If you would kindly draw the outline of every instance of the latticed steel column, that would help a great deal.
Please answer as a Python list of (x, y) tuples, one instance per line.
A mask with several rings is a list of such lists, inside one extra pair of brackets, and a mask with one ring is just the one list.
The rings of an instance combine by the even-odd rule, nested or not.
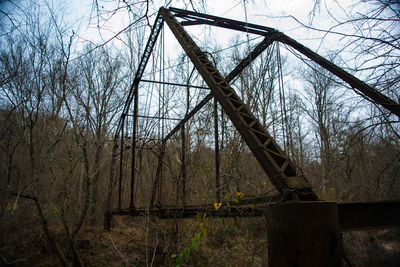
[(160, 12), (177, 39), (206, 83), (212, 91), (213, 96), (217, 99), (248, 146), (262, 167), (277, 190), (282, 193), (292, 191), (302, 200), (316, 200), (317, 198), (305, 176), (300, 172), (261, 125), (249, 109), (221, 75), (212, 63), (208, 59), (206, 55), (195, 43), (175, 18), (171, 14), (169, 10), (162, 8)]

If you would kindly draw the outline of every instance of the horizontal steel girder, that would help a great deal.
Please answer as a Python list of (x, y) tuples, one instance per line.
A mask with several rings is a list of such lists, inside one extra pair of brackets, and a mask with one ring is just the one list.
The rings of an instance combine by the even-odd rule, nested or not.
[[(350, 231), (376, 229), (395, 228), (400, 228), (400, 201), (381, 201), (379, 202), (347, 202), (337, 204), (339, 219), (339, 223), (341, 231)], [(254, 198), (254, 200), (246, 201), (237, 204), (231, 203), (229, 207), (224, 203), (217, 211), (212, 204), (197, 206), (173, 207), (166, 207), (153, 209), (141, 208), (134, 210), (129, 210), (112, 211), (111, 214), (113, 215), (146, 216), (144, 215), (158, 216), (163, 219), (172, 219), (176, 218), (185, 219), (195, 218), (196, 216), (206, 214), (207, 217), (223, 218), (232, 217), (249, 217), (268, 216), (268, 204), (264, 204), (269, 200), (266, 198)], [(270, 200), (277, 201), (276, 197)], [(253, 206), (256, 202), (260, 205)], [(243, 207), (247, 205), (253, 205), (251, 206)]]

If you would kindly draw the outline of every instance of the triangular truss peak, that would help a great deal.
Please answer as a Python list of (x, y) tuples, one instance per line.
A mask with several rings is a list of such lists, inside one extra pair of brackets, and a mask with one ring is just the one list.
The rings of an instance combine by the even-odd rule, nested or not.
[[(110, 175), (112, 181), (118, 154), (120, 160), (118, 209), (121, 210), (121, 196), (122, 164), (124, 141), (124, 122), (133, 101), (134, 103), (134, 112), (131, 161), (135, 167), (135, 159), (138, 100), (138, 87), (147, 63), (164, 22), (168, 25), (174, 35), (211, 91), (201, 102), (180, 121), (172, 131), (165, 135), (162, 140), (162, 147), (171, 136), (184, 127), (185, 123), (191, 118), (207, 103), (214, 97), (220, 104), (248, 146), (274, 186), (284, 196), (288, 196), (296, 199), (312, 201), (318, 199), (311, 186), (302, 172), (291, 161), (274, 140), (261, 125), (258, 120), (231, 87), (229, 83), (236, 77), (268, 47), (275, 41), (281, 42), (293, 48), (346, 82), (371, 102), (381, 105), (394, 114), (400, 117), (400, 105), (396, 102), (296, 41), (282, 33), (272, 28), (180, 9), (172, 8), (167, 9), (161, 8), (157, 16), (132, 85), (129, 92), (115, 135), (111, 171)], [(264, 40), (257, 45), (227, 76), (223, 77), (213, 64), (209, 61), (205, 53), (201, 50), (184, 29), (182, 26), (199, 25), (204, 24), (264, 36)], [(130, 208), (134, 209), (133, 197), (135, 178), (135, 171), (132, 166), (130, 188)], [(154, 189), (149, 207), (154, 205), (155, 194)], [(154, 181), (154, 188), (159, 184), (157, 176)], [(157, 168), (162, 168), (160, 161)]]
[(186, 32), (173, 15), (167, 9), (161, 9), (160, 12), (171, 30), (202, 77), (211, 90), (212, 94), (219, 102), (237, 130), (240, 134), (273, 184), (279, 192), (292, 191), (301, 199), (306, 200), (316, 200), (317, 198), (313, 192), (310, 185), (304, 175), (298, 172), (285, 153), (281, 150), (277, 144), (261, 125), (258, 120), (252, 113), (242, 100), (229, 85), (228, 81), (223, 77), (212, 63), (208, 60), (207, 55), (203, 52)]

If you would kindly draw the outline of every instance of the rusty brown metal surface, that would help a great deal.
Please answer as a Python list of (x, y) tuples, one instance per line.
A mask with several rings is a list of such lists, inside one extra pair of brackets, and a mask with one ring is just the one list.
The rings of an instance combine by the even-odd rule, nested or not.
[[(232, 202), (231, 203), (223, 202), (220, 209), (215, 210), (213, 203), (196, 206), (174, 207), (164, 207), (150, 209), (146, 208), (139, 208), (135, 210), (128, 209), (126, 210), (116, 210), (108, 213), (109, 216), (118, 215), (143, 216), (144, 215), (158, 216), (163, 219), (171, 219), (176, 218), (187, 219), (194, 218), (199, 214), (217, 218), (225, 217), (247, 217), (268, 216), (268, 203), (271, 204), (275, 203), (280, 204), (278, 196), (266, 196), (264, 197), (256, 197), (242, 200), (238, 203)], [(393, 201), (389, 202), (359, 202), (337, 203), (340, 231), (349, 231), (375, 229), (396, 228), (400, 228), (400, 201)], [(305, 205), (314, 203), (316, 202), (296, 202)]]
[(225, 18), (174, 8), (169, 9), (175, 17), (180, 17), (183, 21), (180, 23), (184, 26), (204, 24), (234, 30), (266, 36), (267, 36), (292, 47), (313, 61), (329, 71), (347, 83), (358, 92), (362, 94), (369, 101), (382, 106), (394, 114), (400, 117), (400, 104), (380, 92), (371, 86), (365, 83), (336, 65), (321, 56), (285, 34), (273, 28)]
[(159, 9), (165, 21), (206, 83), (209, 87), (213, 95), (218, 101), (252, 152), (274, 186), (281, 193), (289, 191), (295, 193), (300, 200), (317, 200), (318, 198), (312, 189), (308, 181), (302, 172), (298, 170), (274, 140), (266, 131), (248, 108), (215, 67), (208, 59), (206, 54), (201, 50), (178, 22), (167, 9)]
[(343, 231), (363, 230), (367, 229), (382, 228), (386, 228), (395, 227), (400, 228), (400, 201), (384, 201), (380, 202), (358, 202), (340, 203), (338, 204), (339, 220), (340, 226)]
[[(110, 180), (113, 181), (114, 171), (117, 162), (116, 157), (120, 156), (118, 187), (118, 210), (122, 209), (121, 197), (122, 163), (124, 143), (124, 125), (130, 106), (135, 95), (143, 73), (164, 22), (165, 20), (191, 59), (212, 92), (181, 120), (179, 124), (163, 138), (164, 142), (183, 126), (186, 121), (190, 118), (214, 97), (219, 101), (222, 107), (244, 139), (273, 184), (281, 193), (290, 194), (295, 193), (302, 200), (316, 200), (317, 198), (303, 174), (296, 168), (272, 138), (268, 135), (248, 108), (229, 85), (232, 80), (274, 41), (282, 42), (292, 47), (345, 81), (352, 87), (373, 103), (381, 105), (393, 113), (400, 116), (400, 105), (396, 102), (319, 55), (286, 35), (272, 28), (189, 11), (172, 8), (168, 9), (161, 8), (155, 22), (124, 107), (115, 135)], [(229, 75), (223, 78), (218, 71), (185, 31), (181, 25), (197, 25), (204, 24), (261, 35), (266, 37)], [(391, 226), (399, 224), (399, 217), (390, 213), (394, 210), (399, 214), (397, 202), (391, 203), (372, 202), (374, 203), (340, 203), (341, 223), (343, 229), (367, 228), (385, 225)], [(132, 192), (134, 186), (135, 174), (132, 170), (130, 206), (134, 207)], [(150, 203), (154, 204), (154, 195)], [(175, 19), (180, 18), (181, 24)], [(384, 217), (390, 218), (388, 220), (382, 219)], [(134, 155), (135, 145), (132, 149)], [(134, 165), (135, 159), (131, 158)], [(162, 183), (156, 179), (156, 183)], [(137, 112), (133, 113), (138, 117)]]
[[(249, 53), (249, 55), (240, 62), (225, 78), (228, 83), (235, 79), (242, 71), (262, 53), (267, 47), (273, 43), (273, 39), (268, 36), (263, 40)], [(210, 93), (194, 107), (192, 111), (191, 111), (165, 136), (164, 141), (168, 140), (170, 138), (180, 129), (181, 125), (187, 122), (191, 118), (202, 108), (210, 101), (213, 97), (212, 93)]]

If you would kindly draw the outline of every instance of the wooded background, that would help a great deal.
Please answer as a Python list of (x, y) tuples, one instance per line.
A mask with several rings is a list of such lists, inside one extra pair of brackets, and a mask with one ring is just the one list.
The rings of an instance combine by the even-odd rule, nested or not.
[[(265, 266), (267, 261), (265, 222), (260, 218), (160, 221), (155, 218), (130, 218), (114, 217), (112, 233), (102, 232), (103, 217), (107, 204), (107, 193), (110, 187), (116, 192), (115, 181), (109, 179), (114, 130), (144, 46), (156, 10), (154, 1), (109, 1), (104, 8), (102, 1), (92, 1), (91, 21), (66, 21), (63, 17), (63, 7), (49, 1), (0, 1), (0, 8), (0, 176), (0, 249), (1, 261), (19, 266), (134, 266), (169, 265), (176, 261), (170, 258), (192, 244), (192, 237), (206, 224), (207, 235), (202, 235), (199, 246), (185, 261), (187, 265), (238, 266)], [(320, 199), (341, 201), (400, 200), (400, 119), (360, 96), (340, 80), (311, 62), (277, 45), (272, 45), (241, 75), (232, 86), (266, 129), (310, 180)], [(393, 99), (399, 102), (400, 60), (400, 6), (396, 1), (382, 0), (351, 1), (351, 9), (343, 10), (347, 17), (335, 17), (336, 23), (329, 29), (318, 29), (318, 16), (329, 11), (324, 0), (316, 2), (306, 23), (299, 23), (299, 27), (339, 38), (341, 46), (331, 48), (324, 56)], [(238, 191), (245, 196), (272, 194), (274, 190), (268, 179), (228, 118), (218, 105), (220, 160), (220, 192), (223, 199), (233, 202)], [(212, 102), (185, 125), (187, 191), (186, 204), (214, 203), (216, 199), (214, 152), (214, 106)], [(175, 123), (141, 119), (139, 125), (140, 147), (137, 152), (138, 161), (135, 167), (139, 177), (135, 189), (135, 205), (142, 208), (148, 204), (157, 165), (157, 140)], [(344, 235), (347, 264), (363, 265), (382, 261), (382, 254), (392, 263), (400, 250), (399, 233), (377, 231), (364, 233), (349, 233)], [(144, 107), (138, 111), (167, 116), (182, 117), (208, 94), (208, 90), (145, 85), (142, 98), (152, 90), (163, 90), (163, 109)], [(178, 133), (167, 143), (164, 161), (163, 205), (175, 205), (182, 197), (176, 189), (181, 180), (181, 137)], [(246, 35), (229, 39), (229, 50), (225, 50), (214, 43), (200, 40), (199, 46), (208, 52), (218, 68), (227, 74), (255, 44)], [(79, 24), (92, 23), (99, 27), (118, 12), (125, 12), (132, 22), (128, 28), (113, 30), (119, 34), (98, 43), (85, 42), (78, 32)], [(171, 68), (167, 75), (170, 82), (205, 86), (182, 51), (163, 62), (163, 68)], [(188, 9), (206, 13), (211, 1), (182, 1)], [(123, 202), (128, 203), (129, 179), (124, 179)], [(237, 0), (237, 4), (249, 5), (248, 1)], [(111, 205), (116, 205), (114, 192)]]

